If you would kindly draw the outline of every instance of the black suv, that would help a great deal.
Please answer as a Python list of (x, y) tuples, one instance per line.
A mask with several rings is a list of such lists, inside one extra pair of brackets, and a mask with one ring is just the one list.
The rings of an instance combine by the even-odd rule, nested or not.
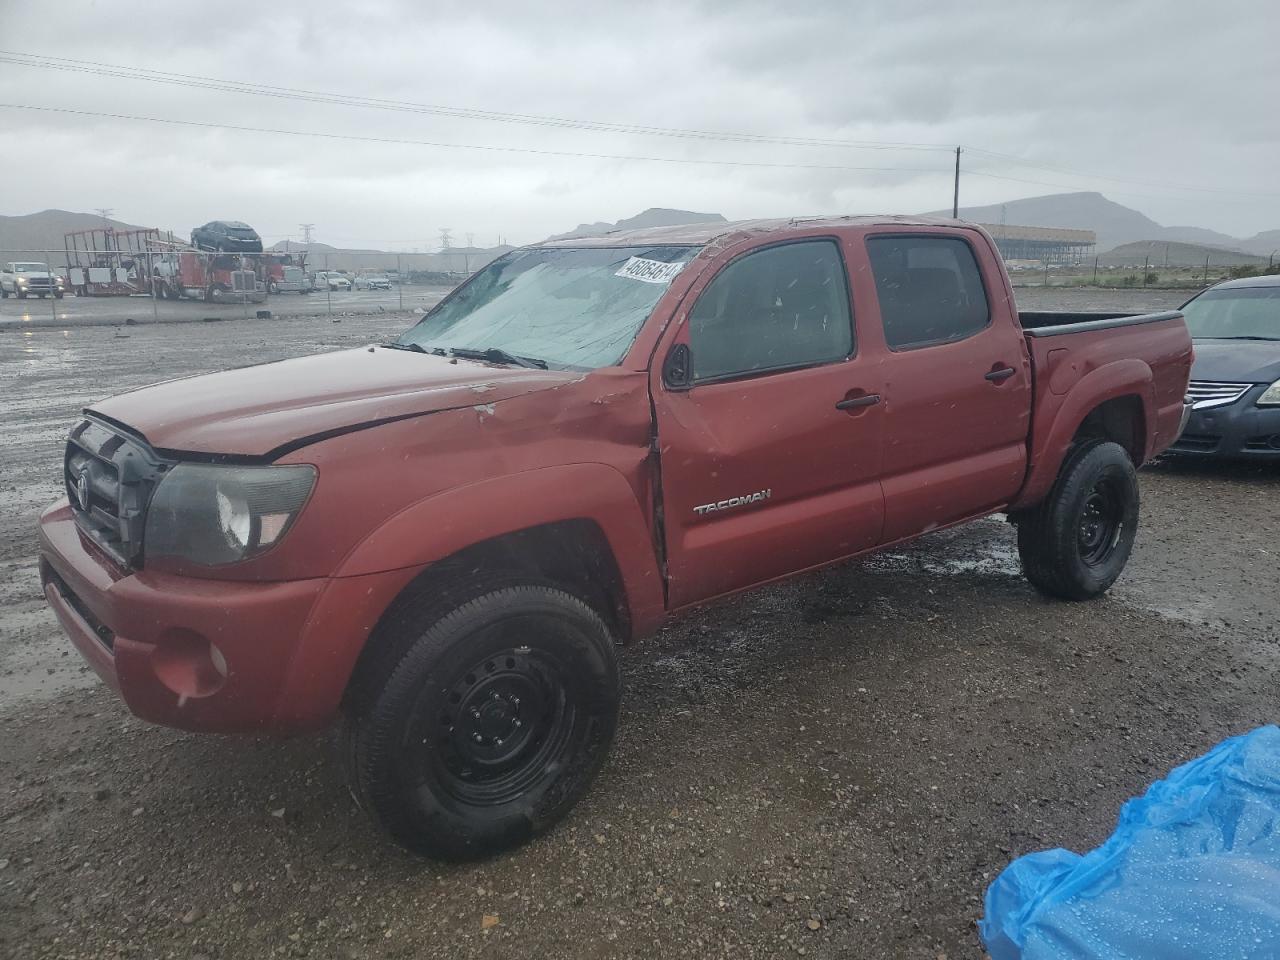
[(240, 221), (214, 221), (193, 229), (190, 242), (198, 249), (215, 252), (238, 253), (262, 253), (263, 247), (261, 239), (254, 229)]

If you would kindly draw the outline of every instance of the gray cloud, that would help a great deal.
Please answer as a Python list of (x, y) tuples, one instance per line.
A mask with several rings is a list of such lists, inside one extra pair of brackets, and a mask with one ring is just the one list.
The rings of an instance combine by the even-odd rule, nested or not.
[[(1280, 60), (1271, 48), (1280, 30), (1280, 10), (1265, 3), (1079, 3), (1051, 7), (1021, 3), (715, 3), (426, 5), (413, 2), (256, 7), (251, 17), (212, 15), (200, 4), (62, 4), (52, 33), (42, 4), (7, 8), (5, 48), (273, 85), (523, 114), (808, 138), (973, 145), (1072, 173), (1023, 166), (975, 153), (965, 159), (962, 201), (977, 204), (1072, 189), (1098, 190), (1165, 223), (1198, 224), (1241, 236), (1280, 226), (1280, 189), (1273, 184), (1280, 129), (1265, 98), (1280, 82)], [(500, 235), (527, 242), (582, 222), (623, 217), (651, 205), (716, 211), (731, 217), (824, 212), (912, 212), (950, 204), (950, 157), (943, 152), (789, 147), (598, 132), (340, 107), (0, 64), (0, 102), (349, 135), (570, 152), (898, 169), (891, 171), (729, 167), (563, 157), (248, 133), (0, 109), (0, 213), (111, 206), (123, 220), (181, 229), (217, 217), (247, 219), (272, 239), (296, 234), (298, 221), (315, 222), (319, 239), (341, 244), (426, 247), (443, 225), (489, 244)], [(1192, 184), (1224, 193), (1174, 188)]]

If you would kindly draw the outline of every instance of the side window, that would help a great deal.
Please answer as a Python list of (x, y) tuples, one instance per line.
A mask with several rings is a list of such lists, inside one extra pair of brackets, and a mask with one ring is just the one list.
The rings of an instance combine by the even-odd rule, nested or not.
[(757, 372), (814, 365), (844, 359), (853, 353), (852, 319), (844, 264), (834, 241), (816, 240), (781, 245), (751, 253), (729, 264), (704, 289), (690, 315), (690, 340), (694, 382)]
[(974, 254), (968, 243), (958, 238), (906, 236), (869, 237), (866, 242), (888, 346), (894, 350), (964, 339), (984, 329), (989, 323), (988, 302)]

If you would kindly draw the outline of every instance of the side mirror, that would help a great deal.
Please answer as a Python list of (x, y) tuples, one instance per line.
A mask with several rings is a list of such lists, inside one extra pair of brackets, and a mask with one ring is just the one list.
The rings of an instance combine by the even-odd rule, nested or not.
[(692, 385), (692, 361), (691, 352), (687, 344), (677, 344), (669, 351), (663, 364), (662, 373), (663, 384), (667, 389), (675, 391), (684, 391), (690, 389)]

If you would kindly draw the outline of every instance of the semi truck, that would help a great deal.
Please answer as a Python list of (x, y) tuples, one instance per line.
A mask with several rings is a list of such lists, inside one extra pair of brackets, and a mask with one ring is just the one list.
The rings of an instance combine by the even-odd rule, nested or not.
[(267, 292), (271, 294), (291, 293), (306, 294), (311, 293), (315, 285), (305, 271), (307, 253), (302, 252), (297, 254), (287, 253), (267, 253), (251, 258), (257, 268), (259, 278), (265, 285)]
[(264, 302), (268, 288), (259, 278), (249, 258), (234, 254), (214, 253), (185, 249), (160, 255), (153, 260), (153, 294), (162, 299), (187, 299), (211, 302)]

